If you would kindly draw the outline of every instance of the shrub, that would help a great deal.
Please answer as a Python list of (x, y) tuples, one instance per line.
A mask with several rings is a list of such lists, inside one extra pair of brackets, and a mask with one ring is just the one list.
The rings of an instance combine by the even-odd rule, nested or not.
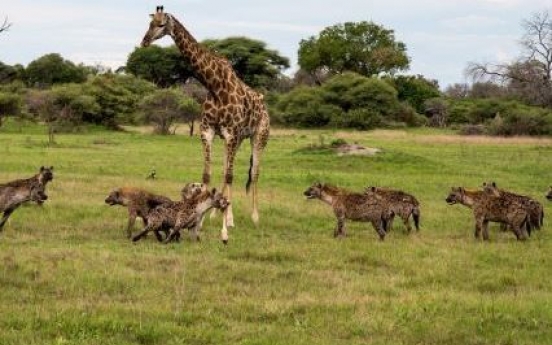
[(352, 128), (362, 130), (372, 129), (382, 125), (383, 123), (383, 119), (381, 115), (376, 111), (368, 108), (361, 108), (359, 109), (354, 109), (342, 114), (342, 117), (334, 117), (332, 123), (338, 127), (348, 128)]

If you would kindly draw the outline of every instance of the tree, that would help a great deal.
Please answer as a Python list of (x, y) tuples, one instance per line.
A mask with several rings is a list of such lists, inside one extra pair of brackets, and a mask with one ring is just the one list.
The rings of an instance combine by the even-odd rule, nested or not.
[(27, 84), (31, 86), (50, 86), (55, 84), (68, 83), (81, 83), (85, 81), (89, 73), (93, 73), (93, 70), (85, 66), (81, 65), (77, 66), (72, 62), (63, 58), (60, 54), (52, 53), (43, 56), (31, 62), (25, 70), (25, 79)]
[(259, 88), (272, 89), (273, 87), (284, 70), (290, 67), (289, 59), (280, 55), (277, 51), (268, 49), (265, 42), (244, 37), (228, 37), (228, 38), (217, 40), (214, 39), (201, 41), (203, 44), (217, 53), (226, 57), (230, 62), (237, 74), (245, 83), (254, 88)]
[(471, 62), (465, 72), (476, 80), (485, 80), (504, 83), (512, 93), (519, 96), (530, 104), (552, 107), (552, 17), (548, 11), (543, 11), (532, 15), (530, 19), (523, 21), (522, 25), (525, 31), (521, 41), (523, 55), (512, 63), (496, 64)]
[(394, 32), (372, 22), (363, 21), (358, 23), (348, 22), (325, 28), (317, 38), (313, 36), (306, 40), (301, 40), (298, 54), (300, 67), (309, 73), (314, 74), (320, 71), (327, 71), (332, 74), (339, 74), (349, 70), (368, 77), (383, 73), (392, 74), (399, 71), (403, 71), (409, 69), (409, 59), (406, 53), (406, 47), (404, 43), (395, 40)]
[(140, 103), (140, 109), (146, 122), (153, 124), (155, 128), (154, 132), (158, 134), (167, 135), (172, 133), (171, 129), (177, 121), (185, 121), (192, 122), (196, 119), (200, 112), (200, 108), (199, 104), (189, 97), (184, 96), (183, 91), (172, 87), (171, 89), (161, 89), (144, 98)]
[(8, 116), (17, 116), (21, 113), (22, 107), (22, 98), (17, 94), (4, 92), (0, 92), (0, 128), (3, 123), (3, 119)]
[(1, 33), (8, 30), (11, 26), (12, 24), (8, 22), (8, 18), (6, 17), (4, 20), (3, 24), (1, 25), (0, 26), (0, 33)]
[(155, 45), (150, 46), (142, 48), (143, 47), (136, 48), (129, 56), (126, 64), (125, 71), (154, 83), (158, 86), (164, 88), (173, 86), (177, 84), (184, 84), (189, 78), (193, 77), (193, 72), (191, 68), (182, 57), (180, 52), (175, 45), (166, 48)]
[(120, 75), (108, 73), (90, 78), (84, 86), (84, 92), (89, 95), (93, 96), (98, 104), (100, 105), (100, 109), (97, 113), (89, 114), (84, 118), (86, 122), (91, 123), (100, 124), (112, 129), (118, 129), (121, 122), (130, 122), (136, 111), (140, 100), (155, 89), (151, 83), (139, 79), (130, 75)]
[(0, 84), (8, 83), (14, 81), (18, 76), (18, 71), (15, 67), (7, 65), (1, 62), (0, 63)]
[(49, 90), (39, 90), (33, 89), (28, 92), (26, 100), (28, 111), (34, 114), (47, 125), (49, 142), (50, 145), (55, 144), (55, 134), (61, 131), (69, 131), (73, 130), (82, 124), (86, 114), (99, 112), (99, 106), (93, 97), (88, 95), (83, 94), (82, 85), (76, 84), (66, 84), (68, 85), (57, 86)]
[(420, 75), (410, 76), (402, 75), (387, 79), (390, 84), (398, 91), (398, 98), (400, 101), (404, 101), (411, 105), (419, 113), (424, 113), (424, 102), (429, 99), (441, 96), (441, 93), (438, 86), (438, 82), (434, 80), (429, 80)]

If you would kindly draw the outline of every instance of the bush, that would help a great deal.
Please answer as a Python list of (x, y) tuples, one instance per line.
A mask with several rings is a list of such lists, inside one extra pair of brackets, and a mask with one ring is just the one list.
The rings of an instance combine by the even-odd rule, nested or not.
[(334, 116), (340, 116), (342, 112), (339, 107), (328, 104), (324, 102), (320, 88), (314, 87), (299, 87), (280, 97), (276, 108), (280, 112), (283, 123), (287, 125), (303, 127), (324, 127), (329, 123)]
[(502, 115), (496, 116), (493, 120), (488, 122), (487, 131), (492, 135), (510, 136), (519, 135), (552, 135), (552, 111), (533, 107), (524, 106), (522, 107), (510, 109)]
[(376, 111), (369, 108), (360, 108), (351, 110), (345, 113), (340, 117), (334, 117), (332, 123), (338, 127), (348, 128), (352, 128), (362, 130), (372, 129), (382, 125), (383, 119), (381, 115)]
[(3, 118), (9, 116), (17, 116), (21, 113), (22, 105), (22, 99), (19, 95), (11, 93), (4, 92), (0, 92), (0, 127), (2, 124)]

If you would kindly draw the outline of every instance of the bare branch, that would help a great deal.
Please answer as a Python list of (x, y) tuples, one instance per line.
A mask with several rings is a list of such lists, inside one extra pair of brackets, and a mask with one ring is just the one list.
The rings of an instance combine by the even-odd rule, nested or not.
[(7, 16), (4, 20), (4, 21), (2, 25), (0, 25), (0, 33), (1, 33), (8, 30), (11, 26), (13, 24), (8, 22), (8, 20)]

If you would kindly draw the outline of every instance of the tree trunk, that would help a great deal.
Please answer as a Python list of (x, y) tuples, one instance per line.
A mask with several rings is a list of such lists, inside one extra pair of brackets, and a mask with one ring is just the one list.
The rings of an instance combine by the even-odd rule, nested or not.
[(190, 137), (193, 137), (194, 133), (194, 122), (193, 120), (189, 122), (189, 133)]

